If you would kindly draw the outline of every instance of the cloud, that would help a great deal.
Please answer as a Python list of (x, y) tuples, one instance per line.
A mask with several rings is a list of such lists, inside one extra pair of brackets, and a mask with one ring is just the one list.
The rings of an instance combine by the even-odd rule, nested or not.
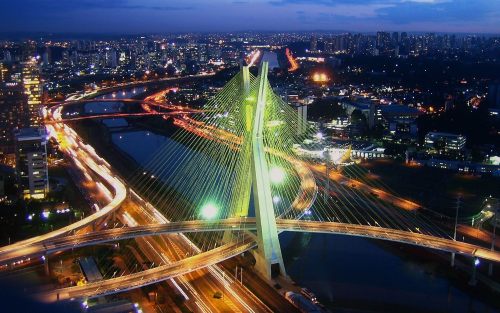
[(45, 31), (58, 32), (71, 30), (76, 31), (86, 31), (90, 29), (104, 33), (111, 30), (116, 32), (207, 31), (266, 30), (287, 30), (338, 29), (357, 31), (374, 31), (384, 29), (398, 30), (461, 31), (468, 28), (474, 31), (498, 32), (500, 24), (500, 0), (250, 0), (66, 0), (0, 0), (4, 2), (0, 11), (0, 30), (13, 31)]
[[(402, 24), (414, 24), (420, 22), (434, 22), (438, 23), (451, 22), (462, 22), (466, 27), (467, 23), (481, 21), (491, 24), (496, 22), (500, 28), (500, 20), (498, 20), (498, 15), (492, 12), (500, 12), (500, 0), (437, 0), (272, 0), (268, 2), (271, 6), (284, 7), (294, 7), (303, 11), (301, 20), (308, 20), (315, 19), (324, 22), (332, 17), (347, 17), (356, 18), (364, 21), (378, 19), (381, 24), (385, 23)], [(323, 7), (320, 12), (316, 9)]]
[(61, 1), (57, 0), (22, 0), (24, 1), (11, 2), (9, 5), (11, 10), (19, 9), (25, 11), (31, 11), (40, 10), (44, 12), (61, 12), (87, 10), (162, 10), (166, 11), (187, 10), (193, 9), (193, 6), (185, 6), (165, 5), (158, 1), (118, 0), (65, 0)]
[(345, 5), (359, 5), (359, 6), (376, 4), (379, 5), (396, 5), (404, 3), (414, 3), (429, 4), (429, 5), (441, 3), (452, 2), (452, 0), (271, 0), (267, 2), (272, 5), (278, 6), (295, 5), (303, 4), (312, 5), (332, 6)]
[[(388, 20), (400, 24), (420, 22), (460, 22), (466, 25), (473, 21), (481, 21), (488, 22), (488, 19), (492, 16), (491, 12), (498, 12), (500, 9), (500, 1), (480, 0), (471, 1), (467, 0), (443, 1), (433, 1), (432, 5), (429, 4), (431, 0), (412, 0), (411, 2), (406, 1), (396, 7), (385, 8), (380, 10), (380, 13), (385, 15)], [(498, 24), (500, 28), (500, 21), (497, 20)]]

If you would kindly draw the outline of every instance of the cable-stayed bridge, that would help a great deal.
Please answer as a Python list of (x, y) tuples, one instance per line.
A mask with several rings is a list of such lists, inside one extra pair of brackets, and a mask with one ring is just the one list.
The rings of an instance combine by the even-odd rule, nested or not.
[[(212, 265), (251, 249), (256, 252), (257, 270), (269, 279), (276, 275), (286, 275), (278, 238), (278, 231), (316, 232), (365, 237), (405, 243), (479, 258), (496, 262), (500, 261), (500, 254), (487, 248), (453, 240), (448, 229), (421, 210), (417, 204), (396, 195), (381, 182), (350, 178), (358, 174), (355, 169), (347, 176), (325, 164), (318, 164), (298, 158), (293, 151), (293, 145), (313, 137), (316, 131), (298, 118), (295, 110), (273, 93), (267, 78), (267, 66), (265, 62), (256, 77), (245, 67), (201, 110), (193, 110), (186, 114), (173, 115), (174, 123), (180, 130), (165, 147), (127, 181), (129, 186), (112, 174), (110, 166), (78, 138), (71, 128), (54, 123), (52, 127), (53, 136), (64, 136), (62, 147), (70, 157), (112, 187), (109, 205), (83, 221), (53, 232), (0, 248), (0, 262), (6, 262), (29, 256), (46, 255), (55, 252), (113, 241), (175, 233), (185, 233), (187, 239), (200, 249), (195, 255), (169, 264), (161, 264), (145, 271), (106, 279), (100, 282), (55, 291), (45, 295), (47, 300), (93, 297), (119, 292), (147, 285)], [(138, 199), (147, 199), (146, 205), (162, 224), (137, 225), (124, 208), (123, 217), (128, 227), (85, 233), (69, 234), (112, 216), (127, 203), (126, 195), (130, 188), (134, 189)]]

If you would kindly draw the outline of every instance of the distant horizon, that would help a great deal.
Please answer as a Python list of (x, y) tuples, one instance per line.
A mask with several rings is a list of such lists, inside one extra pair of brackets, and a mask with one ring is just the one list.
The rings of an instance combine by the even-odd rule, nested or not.
[(139, 32), (135, 33), (105, 32), (51, 32), (29, 31), (17, 31), (13, 32), (5, 31), (0, 31), (0, 40), (40, 39), (34, 37), (60, 37), (58, 39), (76, 37), (93, 37), (97, 38), (102, 37), (114, 38), (125, 37), (152, 36), (185, 35), (191, 34), (196, 35), (221, 34), (221, 35), (253, 33), (256, 34), (275, 34), (279, 33), (298, 34), (333, 34), (331, 35), (348, 33), (353, 34), (374, 35), (378, 32), (386, 32), (391, 33), (395, 32), (402, 33), (404, 32), (413, 35), (431, 34), (442, 35), (455, 35), (464, 36), (473, 35), (489, 37), (493, 37), (500, 36), (500, 32), (487, 33), (483, 32), (454, 32), (432, 31), (419, 31), (397, 30), (390, 30), (384, 29), (369, 31), (340, 30), (336, 29), (328, 30), (323, 30), (320, 29), (316, 30), (250, 30), (228, 31), (190, 31), (168, 32)]

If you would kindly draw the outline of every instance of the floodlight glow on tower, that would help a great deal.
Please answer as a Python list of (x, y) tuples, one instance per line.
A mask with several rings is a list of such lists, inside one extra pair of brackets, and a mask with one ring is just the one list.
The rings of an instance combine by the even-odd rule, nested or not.
[(274, 167), (270, 169), (269, 174), (270, 179), (272, 183), (278, 184), (282, 183), (285, 179), (286, 174), (285, 174), (284, 170), (280, 167)]
[(213, 204), (211, 203), (209, 203), (202, 207), (201, 212), (202, 217), (206, 219), (211, 219), (215, 218), (218, 212), (218, 208)]

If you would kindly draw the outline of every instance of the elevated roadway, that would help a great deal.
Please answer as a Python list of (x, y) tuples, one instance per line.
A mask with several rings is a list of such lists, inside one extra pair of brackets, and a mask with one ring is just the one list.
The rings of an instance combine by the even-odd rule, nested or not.
[[(235, 256), (256, 246), (255, 237), (245, 232), (240, 241), (229, 243), (215, 249), (192, 256), (170, 264), (158, 267), (141, 272), (81, 286), (59, 289), (38, 295), (45, 301), (52, 301), (77, 298), (89, 298), (121, 292), (155, 283), (215, 264)], [(378, 239), (402, 243), (475, 257), (500, 263), (500, 252), (492, 251), (488, 249), (471, 244), (422, 234), (379, 227), (338, 223), (279, 219), (277, 223), (279, 229), (285, 231), (337, 234)], [(31, 251), (36, 253), (65, 250), (88, 245), (92, 245), (129, 238), (173, 233), (236, 230), (256, 230), (255, 219), (249, 217), (245, 219), (232, 219), (216, 221), (191, 221), (113, 229), (63, 238), (59, 238), (54, 242), (33, 246)], [(2, 255), (3, 261), (8, 256)]]
[[(48, 241), (36, 243), (21, 249), (0, 252), (0, 262), (4, 263), (13, 260), (28, 256), (41, 255), (48, 253), (127, 239), (140, 237), (173, 233), (189, 233), (213, 231), (224, 231), (228, 230), (239, 231), (256, 230), (255, 218), (231, 218), (231, 219), (211, 221), (203, 220), (176, 222), (111, 229), (57, 238)], [(500, 252), (492, 251), (487, 248), (468, 243), (412, 232), (373, 226), (348, 224), (343, 223), (300, 220), (277, 219), (278, 230), (285, 231), (335, 234), (370, 238), (403, 243), (433, 249), (461, 254), (495, 262), (500, 262)]]

